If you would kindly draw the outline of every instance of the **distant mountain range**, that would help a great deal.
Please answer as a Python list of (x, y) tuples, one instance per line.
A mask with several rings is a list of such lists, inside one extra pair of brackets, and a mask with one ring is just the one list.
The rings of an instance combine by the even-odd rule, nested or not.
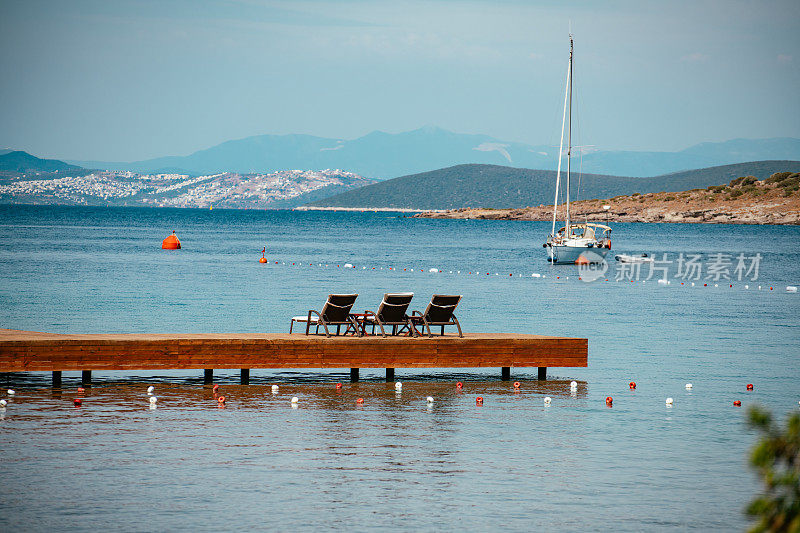
[[(374, 208), (392, 208), (430, 210), (453, 209), (466, 207), (513, 208), (553, 204), (556, 172), (548, 170), (535, 170), (493, 165), (467, 164), (397, 178), (354, 189), (307, 205), (314, 207)], [(595, 199), (640, 193), (681, 191), (723, 184), (736, 177), (752, 175), (762, 179), (781, 171), (800, 172), (800, 161), (756, 161), (694, 170), (645, 178), (587, 174), (572, 176), (572, 199)]]
[[(263, 173), (292, 169), (341, 169), (377, 179), (386, 179), (466, 163), (505, 165), (521, 168), (556, 169), (558, 147), (537, 146), (499, 140), (486, 135), (460, 134), (433, 127), (424, 127), (416, 130), (395, 134), (377, 131), (353, 140), (325, 138), (306, 135), (262, 135), (229, 141), (187, 156), (171, 156), (133, 162), (68, 161), (84, 167), (112, 170), (128, 170), (141, 173), (181, 173), (196, 175), (224, 172)], [(585, 150), (579, 165), (584, 172), (638, 177), (655, 176), (678, 171), (759, 160), (800, 160), (800, 138), (775, 138), (757, 140), (739, 139), (717, 143), (704, 143), (676, 152), (590, 151)]]

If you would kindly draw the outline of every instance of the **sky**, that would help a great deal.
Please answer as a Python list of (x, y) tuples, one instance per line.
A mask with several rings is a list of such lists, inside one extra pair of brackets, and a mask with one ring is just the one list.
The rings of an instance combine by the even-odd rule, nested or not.
[(679, 150), (698, 143), (743, 138), (800, 137), (800, 1), (791, 0), (484, 1), (427, 0), (418, 2), (369, 0), (275, 2), (252, 0), (73, 0), (69, 1), (1, 0), (0, 5), (0, 147), (22, 149), (42, 157), (129, 162), (166, 155), (184, 155), (230, 140), (254, 135), (300, 133), (348, 140), (378, 130), (395, 133), (433, 125), (456, 132), (487, 134), (504, 141), (557, 145), (571, 27), (575, 41), (576, 142), (604, 150)]

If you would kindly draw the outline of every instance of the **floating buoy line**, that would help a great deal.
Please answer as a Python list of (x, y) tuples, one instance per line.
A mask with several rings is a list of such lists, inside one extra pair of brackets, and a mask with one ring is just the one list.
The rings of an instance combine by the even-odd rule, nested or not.
[[(770, 284), (766, 283), (757, 284), (751, 281), (731, 283), (729, 279), (717, 283), (700, 280), (690, 281), (655, 279), (650, 280), (644, 279), (640, 280), (607, 278), (601, 277), (591, 280), (583, 280), (579, 273), (564, 275), (551, 273), (545, 274), (534, 272), (501, 272), (478, 269), (471, 270), (467, 269), (455, 270), (442, 269), (434, 267), (421, 268), (417, 267), (374, 266), (358, 265), (351, 263), (327, 263), (298, 261), (268, 260), (262, 251), (262, 257), (258, 259), (259, 263), (272, 266), (302, 268), (315, 268), (349, 270), (364, 272), (383, 271), (389, 273), (402, 273), (418, 275), (445, 275), (500, 278), (511, 279), (534, 279), (562, 283), (570, 281), (595, 284), (618, 283), (632, 283), (644, 285), (649, 282), (660, 287), (689, 288), (693, 287), (708, 288), (736, 289), (750, 291), (774, 292), (781, 287), (774, 283)], [(788, 285), (784, 287), (786, 293), (798, 293), (798, 288), (794, 285)]]
[[(218, 408), (225, 408), (227, 400), (226, 396), (219, 394), (219, 385), (215, 384), (212, 389), (215, 402)], [(154, 395), (155, 387), (150, 385), (146, 391), (150, 410), (157, 408), (158, 398)], [(5, 412), (9, 406), (9, 401), (15, 398), (16, 391), (9, 388), (6, 392), (9, 400), (0, 399), (0, 411)], [(523, 385), (517, 381), (508, 389), (514, 394), (519, 394)], [(86, 398), (76, 397), (71, 400), (75, 407), (82, 407)], [(291, 407), (297, 409), (300, 403), (299, 396), (293, 396), (290, 401)], [(429, 410), (433, 409), (434, 400), (433, 396), (426, 396), (425, 401)], [(578, 386), (577, 381), (570, 381), (571, 396), (574, 397)], [(674, 398), (668, 396), (665, 401), (667, 408), (672, 408), (675, 404)], [(544, 407), (549, 407), (554, 400), (549, 396), (543, 396)], [(614, 402), (612, 396), (606, 396), (605, 401), (606, 407), (611, 408)], [(484, 403), (484, 398), (480, 396), (475, 396), (475, 404), (481, 407)], [(402, 382), (396, 382), (394, 388), (397, 393), (402, 392), (403, 386)], [(280, 387), (276, 384), (270, 387), (271, 394), (277, 395)], [(359, 397), (355, 399), (356, 405), (362, 406), (366, 403), (363, 397)], [(463, 390), (464, 384), (460, 381), (455, 384), (459, 395)], [(751, 382), (744, 386), (746, 391), (750, 392), (754, 391), (754, 386)], [(690, 395), (693, 388), (692, 383), (687, 383), (684, 388)], [(336, 383), (334, 387), (337, 392), (341, 392), (343, 388), (342, 383)], [(632, 381), (628, 384), (631, 391), (636, 391), (636, 383)], [(733, 407), (740, 407), (743, 403), (738, 399), (733, 401)], [(81, 386), (75, 390), (79, 394), (83, 394), (85, 390)], [(800, 408), (800, 400), (797, 404)]]

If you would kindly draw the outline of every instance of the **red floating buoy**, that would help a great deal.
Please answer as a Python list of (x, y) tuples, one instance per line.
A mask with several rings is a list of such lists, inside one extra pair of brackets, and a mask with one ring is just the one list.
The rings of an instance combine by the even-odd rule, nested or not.
[(265, 257), (263, 257), (259, 259), (259, 262), (262, 263), (267, 263), (267, 261)]
[(214, 384), (212, 388), (213, 392), (217, 392), (219, 388), (219, 386), (218, 384)]
[(521, 385), (520, 382), (514, 382), (513, 386), (514, 386), (515, 389), (519, 389)]
[(629, 388), (632, 390), (636, 389), (636, 383), (632, 381), (632, 382), (629, 383)]
[(364, 399), (362, 398), (358, 398), (356, 401), (356, 403), (360, 405), (364, 403)]
[(462, 389), (463, 387), (463, 383), (459, 381), (458, 383), (457, 381), (456, 388), (458, 389)]
[(605, 402), (607, 406), (612, 406), (613, 402), (613, 398), (609, 396), (610, 397), (606, 397)]
[(179, 240), (175, 234), (174, 229), (171, 235), (170, 235), (162, 241), (162, 249), (181, 249), (181, 245)]
[(337, 383), (335, 386), (335, 389), (338, 390), (342, 389), (342, 385), (341, 383)]
[(224, 404), (226, 400), (225, 396), (220, 396), (217, 398), (217, 402), (220, 404)]
[(85, 392), (85, 389), (82, 387), (78, 387), (77, 390), (77, 392), (81, 393)]
[(747, 384), (746, 386), (746, 390), (750, 391), (754, 390), (754, 388), (753, 384)]
[(476, 398), (476, 404), (478, 405), (482, 405), (483, 403), (483, 398), (479, 396), (479, 397)]
[(741, 406), (741, 401), (737, 400), (733, 402), (733, 405), (736, 406)]
[(73, 401), (74, 406), (79, 407), (82, 405), (82, 400), (78, 398), (75, 398)]

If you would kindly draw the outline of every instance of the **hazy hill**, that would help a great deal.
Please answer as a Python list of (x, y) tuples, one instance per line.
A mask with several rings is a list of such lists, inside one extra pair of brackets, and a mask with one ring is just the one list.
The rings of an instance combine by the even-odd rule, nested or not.
[(68, 164), (62, 161), (51, 159), (41, 159), (23, 151), (9, 151), (0, 155), (0, 172), (22, 173), (26, 174), (62, 172), (87, 172), (84, 168)]
[[(377, 131), (353, 140), (332, 139), (305, 135), (261, 135), (230, 141), (184, 156), (171, 156), (129, 163), (93, 161), (71, 161), (86, 167), (149, 173), (168, 168), (178, 172), (196, 175), (220, 172), (253, 173), (292, 169), (341, 169), (378, 179), (397, 177), (460, 164), (483, 164), (506, 165), (522, 168), (556, 169), (557, 147), (537, 146), (499, 140), (486, 135), (460, 134), (433, 127), (424, 127), (416, 130), (394, 134)], [(584, 154), (581, 161), (583, 172), (633, 176), (654, 176), (676, 171), (757, 160), (800, 160), (800, 139), (777, 138), (758, 140), (740, 139), (718, 143), (705, 143), (677, 152), (600, 151)]]
[[(555, 171), (472, 164), (462, 165), (401, 177), (352, 190), (320, 201), (312, 202), (309, 206), (360, 208), (386, 207), (420, 209), (454, 209), (468, 207), (516, 208), (544, 204), (552, 204), (554, 197)], [(573, 199), (605, 198), (625, 194), (667, 191), (680, 191), (725, 183), (736, 177), (752, 175), (762, 179), (778, 171), (800, 171), (800, 161), (757, 161), (688, 171), (647, 178), (584, 174), (580, 178), (573, 176)]]

